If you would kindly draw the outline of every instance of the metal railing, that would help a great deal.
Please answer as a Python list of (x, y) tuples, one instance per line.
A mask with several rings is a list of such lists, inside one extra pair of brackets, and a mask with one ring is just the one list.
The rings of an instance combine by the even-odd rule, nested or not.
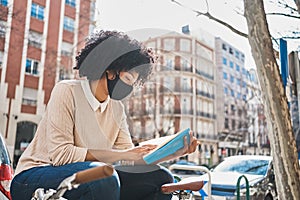
[(242, 178), (244, 178), (246, 183), (246, 200), (250, 200), (249, 187), (249, 182), (246, 176), (244, 175), (243, 175), (239, 177), (237, 183), (236, 187), (237, 195), (237, 200), (241, 200), (240, 193), (240, 182)]

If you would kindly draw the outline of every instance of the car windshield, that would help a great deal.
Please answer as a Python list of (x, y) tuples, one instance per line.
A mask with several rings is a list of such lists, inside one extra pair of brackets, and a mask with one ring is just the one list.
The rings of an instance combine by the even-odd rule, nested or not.
[(263, 175), (265, 175), (267, 172), (269, 164), (269, 160), (247, 159), (249, 160), (230, 159), (232, 160), (226, 160), (219, 164), (214, 170), (214, 172), (236, 172), (244, 174)]

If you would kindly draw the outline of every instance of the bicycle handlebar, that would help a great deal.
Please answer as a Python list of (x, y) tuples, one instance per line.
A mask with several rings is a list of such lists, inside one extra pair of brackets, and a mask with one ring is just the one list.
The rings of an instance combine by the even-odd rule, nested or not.
[(114, 168), (112, 166), (108, 165), (106, 165), (102, 166), (96, 167), (82, 171), (76, 173), (74, 182), (77, 184), (81, 184), (107, 177), (112, 176), (113, 172), (114, 172)]

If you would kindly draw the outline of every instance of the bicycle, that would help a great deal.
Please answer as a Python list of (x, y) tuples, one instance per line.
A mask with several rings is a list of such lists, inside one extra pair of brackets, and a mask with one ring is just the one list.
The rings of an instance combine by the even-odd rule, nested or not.
[[(68, 200), (62, 197), (67, 190), (71, 190), (79, 187), (79, 185), (85, 183), (107, 177), (112, 176), (114, 169), (111, 165), (107, 165), (96, 167), (78, 172), (64, 179), (60, 184), (56, 190), (54, 189), (44, 190), (46, 189), (40, 188), (36, 189), (31, 200)], [(187, 181), (189, 182), (181, 181), (178, 182), (165, 184), (160, 187), (162, 192), (171, 194), (174, 196), (178, 196), (179, 200), (183, 200), (190, 199), (191, 195), (191, 191), (199, 191), (203, 186), (203, 181)]]

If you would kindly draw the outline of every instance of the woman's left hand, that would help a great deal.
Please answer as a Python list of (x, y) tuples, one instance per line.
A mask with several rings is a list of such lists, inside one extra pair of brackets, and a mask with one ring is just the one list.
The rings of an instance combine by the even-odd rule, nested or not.
[[(197, 147), (200, 143), (197, 139), (197, 138), (193, 136), (193, 132), (191, 130), (190, 132), (190, 144), (188, 146), (186, 153), (189, 154), (195, 152), (195, 151)], [(185, 146), (187, 143), (186, 141), (186, 143)]]
[(188, 154), (195, 152), (195, 151), (197, 147), (200, 143), (198, 142), (197, 138), (193, 136), (193, 132), (191, 130), (190, 133), (190, 140), (189, 144), (186, 135), (184, 138), (184, 147), (176, 152), (174, 155), (176, 157), (180, 157), (185, 155)]

